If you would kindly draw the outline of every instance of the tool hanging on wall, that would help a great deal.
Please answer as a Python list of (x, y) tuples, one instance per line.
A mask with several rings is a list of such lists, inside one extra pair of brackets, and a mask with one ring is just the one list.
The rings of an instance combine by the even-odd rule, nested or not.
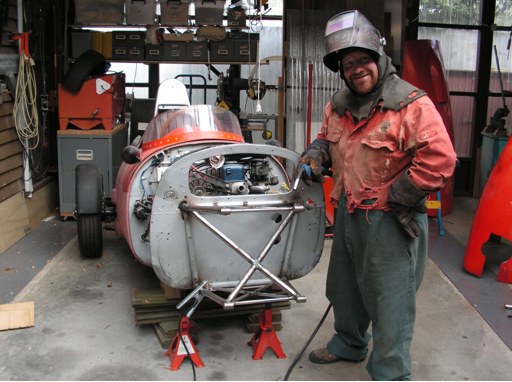
[(29, 33), (24, 32), (11, 37), (12, 40), (19, 41), (20, 45), (19, 50), (19, 66), (18, 75), (16, 83), (15, 98), (13, 110), (13, 116), (18, 137), (24, 148), (23, 154), (24, 180), (25, 197), (32, 197), (33, 188), (29, 157), (30, 157), (29, 151), (35, 149), (39, 143), (39, 119), (37, 107), (37, 88), (34, 69), (35, 62), (30, 58), (28, 41)]
[(266, 92), (266, 87), (264, 82), (259, 79), (250, 79), (249, 82), (249, 89), (247, 90), (247, 94), (250, 99), (255, 100), (261, 100), (264, 96)]
[(25, 32), (11, 37), (12, 40), (16, 40), (20, 42), (20, 52), (18, 77), (17, 78), (15, 100), (13, 112), (16, 128), (20, 140), (27, 151), (36, 148), (39, 143), (38, 128), (38, 117), (36, 101), (37, 91), (35, 80), (35, 74), (33, 68), (35, 64), (30, 56), (28, 48), (28, 32)]

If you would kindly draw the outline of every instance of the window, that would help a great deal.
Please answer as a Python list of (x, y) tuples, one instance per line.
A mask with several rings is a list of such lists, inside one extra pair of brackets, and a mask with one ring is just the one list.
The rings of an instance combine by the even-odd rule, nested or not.
[(481, 7), (481, 0), (420, 0), (419, 13), (419, 21), (426, 23), (454, 24), (467, 25), (477, 25), (480, 23), (481, 15), (480, 11)]
[(126, 76), (125, 80), (126, 82), (126, 95), (133, 94), (134, 98), (149, 98), (149, 69), (148, 65), (141, 63), (131, 63), (125, 62), (121, 63), (117, 62), (112, 62), (111, 65), (110, 70), (116, 72), (123, 72)]

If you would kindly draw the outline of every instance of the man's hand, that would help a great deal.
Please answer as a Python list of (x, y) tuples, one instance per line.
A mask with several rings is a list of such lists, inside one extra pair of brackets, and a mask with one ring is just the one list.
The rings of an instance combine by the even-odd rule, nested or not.
[(405, 231), (411, 238), (415, 238), (419, 236), (422, 231), (414, 218), (415, 213), (426, 213), (425, 199), (421, 200), (416, 207), (406, 207), (402, 205), (393, 203), (389, 203), (392, 209), (391, 211), (400, 223)]
[(410, 180), (406, 172), (402, 175), (392, 184), (390, 192), (388, 196), (388, 203), (394, 216), (395, 216), (402, 226), (407, 234), (413, 239), (417, 237), (421, 234), (421, 230), (414, 218), (415, 213), (426, 213), (427, 209), (425, 204), (428, 192), (418, 189)]
[[(322, 164), (329, 162), (330, 158), (328, 152), (328, 142), (323, 140), (316, 139), (308, 146), (306, 150), (302, 155), (299, 162), (299, 166), (303, 165), (307, 165), (311, 170), (311, 180), (314, 182), (322, 182), (323, 178), (322, 174), (323, 170)], [(303, 172), (303, 175), (306, 175), (306, 172)]]

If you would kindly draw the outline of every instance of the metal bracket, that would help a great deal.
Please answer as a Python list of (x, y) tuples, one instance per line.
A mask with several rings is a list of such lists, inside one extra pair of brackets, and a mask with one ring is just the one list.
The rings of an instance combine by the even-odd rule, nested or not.
[(192, 292), (176, 306), (178, 310), (182, 308), (186, 303), (192, 299), (196, 299), (192, 306), (188, 309), (188, 310), (186, 315), (189, 319), (197, 307), (204, 297), (203, 293), (202, 295), (203, 288), (207, 285), (208, 281), (206, 280), (202, 282), (201, 282)]

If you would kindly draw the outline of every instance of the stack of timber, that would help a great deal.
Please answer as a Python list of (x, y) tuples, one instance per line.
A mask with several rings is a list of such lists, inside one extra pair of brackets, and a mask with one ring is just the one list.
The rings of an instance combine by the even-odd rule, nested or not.
[[(152, 325), (157, 336), (163, 348), (168, 348), (178, 331), (180, 316), (180, 311), (175, 307), (187, 296), (186, 292), (182, 297), (179, 290), (170, 291), (162, 285), (162, 288), (140, 289), (132, 289), (132, 305), (134, 309), (136, 325)], [(242, 316), (246, 329), (250, 333), (255, 333), (259, 327), (259, 317), (265, 308), (265, 304), (256, 304), (238, 307), (231, 309), (225, 309), (221, 306), (208, 298), (204, 298), (197, 307), (190, 318), (191, 327), (190, 331), (192, 336), (198, 331), (197, 321), (222, 317)], [(281, 309), (290, 309), (290, 301), (272, 303), (272, 319), (274, 328), (277, 332), (282, 329), (281, 318)]]

